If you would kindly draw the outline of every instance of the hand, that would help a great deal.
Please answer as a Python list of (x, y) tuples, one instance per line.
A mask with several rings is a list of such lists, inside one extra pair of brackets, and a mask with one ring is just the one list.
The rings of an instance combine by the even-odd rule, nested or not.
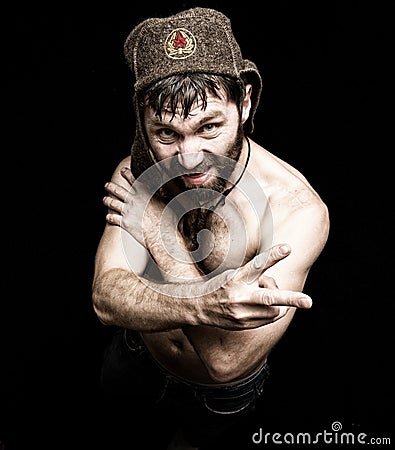
[(103, 201), (104, 205), (108, 207), (112, 211), (107, 214), (106, 219), (108, 223), (119, 226), (133, 236), (139, 243), (148, 248), (157, 241), (160, 233), (165, 233), (167, 236), (171, 234), (175, 235), (177, 228), (175, 217), (169, 208), (152, 195), (140, 181), (134, 179), (130, 169), (126, 167), (121, 170), (121, 174), (131, 187), (127, 189), (114, 182), (109, 182), (105, 184), (105, 189), (112, 196), (104, 196)]
[(235, 270), (230, 270), (209, 281), (217, 283), (222, 279), (222, 284), (210, 301), (202, 300), (204, 317), (203, 322), (212, 325), (231, 330), (238, 330), (256, 328), (278, 320), (285, 315), (290, 307), (306, 309), (310, 308), (312, 304), (311, 298), (304, 293), (279, 289), (274, 279), (263, 274), (266, 270), (289, 255), (291, 250), (287, 244), (279, 244), (258, 255), (245, 265)]

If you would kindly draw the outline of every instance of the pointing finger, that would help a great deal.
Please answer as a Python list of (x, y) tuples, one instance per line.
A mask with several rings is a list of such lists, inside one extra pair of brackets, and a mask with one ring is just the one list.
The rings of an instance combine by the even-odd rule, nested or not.
[(299, 292), (284, 290), (261, 288), (253, 293), (252, 298), (258, 302), (263, 305), (270, 306), (288, 306), (295, 307), (303, 309), (309, 309), (312, 305), (312, 299), (308, 296)]

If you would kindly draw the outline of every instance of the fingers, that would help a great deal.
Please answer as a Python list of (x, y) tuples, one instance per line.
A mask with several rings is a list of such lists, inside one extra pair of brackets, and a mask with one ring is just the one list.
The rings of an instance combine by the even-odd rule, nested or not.
[(107, 214), (106, 216), (106, 220), (109, 224), (114, 225), (121, 226), (122, 222), (122, 217), (121, 215), (113, 214)]
[(122, 209), (124, 204), (123, 202), (112, 197), (107, 196), (103, 198), (103, 204), (110, 209), (115, 211), (119, 213), (122, 213)]
[[(149, 198), (147, 199), (142, 195), (144, 191), (141, 188), (141, 183), (134, 179), (131, 170), (127, 167), (123, 167), (120, 172), (123, 177), (130, 185), (128, 189), (119, 184), (114, 182), (107, 182), (104, 186), (109, 195), (106, 195), (103, 199), (103, 204), (110, 210), (106, 217), (108, 223), (124, 227), (128, 225), (124, 223), (124, 216), (128, 214), (127, 212), (133, 205), (134, 207), (137, 199), (141, 201), (142, 197), (148, 204)], [(137, 205), (141, 210), (141, 204)], [(135, 195), (137, 192), (139, 195)], [(126, 213), (125, 210), (125, 205), (126, 207)]]
[(121, 170), (121, 174), (130, 184), (131, 185), (133, 184), (135, 180), (133, 175), (129, 167), (123, 167)]
[(295, 307), (303, 309), (307, 309), (311, 308), (312, 304), (312, 299), (308, 295), (293, 291), (275, 289), (261, 288), (253, 293), (251, 297), (253, 299), (257, 302), (263, 305), (268, 306), (280, 306)]
[(128, 194), (133, 193), (132, 187), (130, 191), (127, 190), (121, 186), (112, 182), (108, 182), (105, 184), (105, 188), (108, 193), (113, 195), (123, 202), (125, 202), (127, 198)]
[(287, 244), (278, 244), (267, 250), (259, 254), (246, 264), (234, 273), (234, 279), (238, 280), (243, 279), (248, 283), (252, 283), (258, 279), (263, 272), (290, 254), (291, 250), (290, 246)]
[[(108, 193), (115, 197), (115, 198), (108, 196), (104, 196), (103, 201), (104, 205), (113, 210), (121, 214), (123, 206), (127, 199), (128, 195), (134, 193), (133, 186), (128, 190), (117, 184), (112, 182), (107, 182), (104, 187)], [(124, 177), (129, 177), (129, 174), (130, 170), (125, 168), (126, 172), (126, 176)]]
[(291, 250), (290, 246), (287, 244), (278, 244), (267, 250), (259, 254), (252, 260), (254, 268), (262, 271), (267, 269), (275, 264), (279, 261), (283, 259), (290, 254)]
[(109, 209), (120, 214), (107, 214), (106, 219), (108, 223), (120, 226), (121, 224), (122, 218), (121, 216), (126, 199), (130, 192), (125, 189), (117, 184), (110, 182), (105, 183), (105, 188), (108, 193), (114, 196), (105, 196), (103, 199), (103, 204)]
[(108, 207), (109, 209), (114, 211), (118, 213), (119, 214), (108, 213), (106, 216), (106, 220), (109, 224), (121, 226), (122, 219), (122, 215), (121, 214), (124, 203), (111, 197), (107, 196), (102, 199), (104, 200), (103, 201), (104, 205)]

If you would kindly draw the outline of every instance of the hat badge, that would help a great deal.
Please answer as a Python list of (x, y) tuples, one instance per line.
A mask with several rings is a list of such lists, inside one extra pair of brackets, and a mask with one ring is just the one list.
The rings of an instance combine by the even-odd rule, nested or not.
[(172, 30), (165, 40), (164, 49), (166, 54), (169, 58), (176, 59), (184, 59), (190, 57), (194, 52), (196, 48), (196, 42), (195, 38), (192, 33), (188, 30), (184, 28), (179, 28)]

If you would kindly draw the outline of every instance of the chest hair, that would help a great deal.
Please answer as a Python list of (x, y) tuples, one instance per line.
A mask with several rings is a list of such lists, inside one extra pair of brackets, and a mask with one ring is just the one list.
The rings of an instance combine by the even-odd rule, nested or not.
[(217, 268), (223, 261), (225, 250), (228, 246), (228, 237), (227, 228), (222, 219), (214, 212), (208, 209), (194, 209), (185, 214), (179, 224), (181, 233), (185, 241), (186, 246), (197, 264), (205, 274)]

